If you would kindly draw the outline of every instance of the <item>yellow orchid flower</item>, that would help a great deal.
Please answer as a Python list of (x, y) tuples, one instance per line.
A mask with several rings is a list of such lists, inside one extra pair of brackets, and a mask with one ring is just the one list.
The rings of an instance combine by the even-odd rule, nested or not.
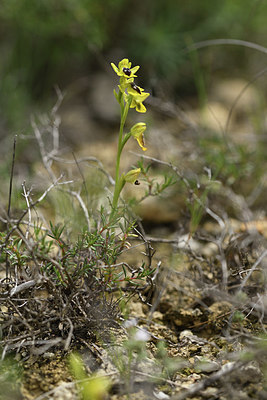
[(118, 67), (113, 63), (111, 63), (111, 65), (113, 69), (118, 76), (123, 77), (127, 79), (136, 77), (136, 75), (135, 74), (140, 67), (141, 66), (136, 66), (132, 68), (131, 67), (132, 63), (127, 59), (125, 58), (119, 62)]
[(132, 98), (130, 106), (130, 108), (136, 108), (136, 111), (141, 113), (145, 113), (146, 112), (146, 108), (143, 104), (143, 102), (150, 94), (145, 92), (141, 92), (141, 94), (135, 94)]
[(123, 177), (124, 181), (130, 183), (135, 184), (138, 178), (141, 171), (141, 169), (139, 168), (135, 169), (134, 169), (130, 171), (124, 176)]
[(144, 151), (148, 150), (147, 149), (145, 146), (144, 137), (144, 132), (146, 129), (146, 124), (142, 122), (138, 123), (136, 123), (131, 129), (130, 133), (137, 141), (139, 145), (142, 149)]

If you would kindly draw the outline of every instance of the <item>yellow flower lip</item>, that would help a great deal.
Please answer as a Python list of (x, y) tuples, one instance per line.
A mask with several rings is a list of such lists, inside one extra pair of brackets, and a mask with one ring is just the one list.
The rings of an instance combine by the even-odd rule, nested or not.
[(149, 93), (141, 92), (141, 94), (135, 93), (134, 97), (128, 88), (128, 93), (132, 95), (132, 100), (130, 106), (130, 108), (136, 108), (136, 111), (139, 112), (144, 113), (146, 112), (146, 108), (143, 104), (143, 101), (150, 95)]
[(111, 63), (111, 65), (116, 74), (121, 77), (127, 78), (131, 77), (132, 78), (137, 76), (135, 74), (140, 67), (141, 66), (136, 66), (132, 68), (131, 67), (132, 63), (127, 59), (125, 58), (119, 62), (118, 67), (113, 63)]
[(132, 127), (130, 132), (132, 136), (136, 139), (139, 145), (142, 149), (144, 151), (148, 150), (147, 149), (145, 146), (144, 137), (144, 132), (146, 129), (146, 124), (142, 122), (138, 123), (137, 123)]

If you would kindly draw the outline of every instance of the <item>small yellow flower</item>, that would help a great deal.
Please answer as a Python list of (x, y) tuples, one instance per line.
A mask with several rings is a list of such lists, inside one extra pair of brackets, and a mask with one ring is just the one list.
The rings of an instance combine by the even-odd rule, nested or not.
[(136, 94), (133, 96), (131, 101), (130, 108), (136, 108), (136, 111), (139, 112), (144, 113), (146, 112), (146, 108), (143, 104), (143, 102), (150, 94), (145, 92), (141, 92), (141, 94)]
[(136, 77), (136, 75), (135, 74), (140, 67), (141, 66), (136, 66), (132, 68), (131, 67), (132, 63), (127, 59), (124, 59), (119, 62), (118, 67), (113, 63), (111, 63), (111, 66), (118, 76), (123, 77), (127, 79)]
[(139, 168), (135, 169), (134, 169), (130, 171), (123, 177), (125, 182), (131, 183), (134, 184), (137, 180), (141, 171), (141, 169)]
[(148, 150), (147, 149), (145, 146), (144, 137), (144, 132), (146, 129), (146, 124), (142, 122), (138, 123), (137, 123), (132, 127), (130, 132), (132, 136), (136, 139), (139, 145), (142, 149), (144, 151)]

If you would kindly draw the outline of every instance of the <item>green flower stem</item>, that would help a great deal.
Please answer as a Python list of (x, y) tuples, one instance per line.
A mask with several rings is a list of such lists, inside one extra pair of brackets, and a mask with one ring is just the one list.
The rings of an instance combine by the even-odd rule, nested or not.
[(112, 211), (111, 216), (113, 216), (115, 211), (117, 208), (118, 201), (120, 193), (125, 183), (123, 179), (121, 179), (120, 174), (120, 159), (122, 150), (130, 136), (126, 135), (123, 139), (123, 132), (129, 109), (130, 103), (129, 99), (124, 105), (124, 101), (122, 95), (120, 99), (121, 113), (121, 118), (119, 134), (118, 145), (117, 155), (116, 166), (115, 185), (112, 206)]
[(114, 214), (117, 208), (117, 205), (120, 193), (123, 188), (125, 184), (125, 181), (123, 179), (119, 179), (117, 186), (115, 182), (115, 188), (113, 198), (112, 208), (111, 217), (115, 215)]
[(119, 92), (114, 89), (114, 95), (120, 106), (121, 115), (116, 162), (115, 183), (113, 198), (112, 203), (112, 208), (110, 216), (110, 221), (112, 220), (117, 211), (118, 203), (120, 194), (126, 182), (139, 184), (138, 179), (141, 169), (139, 168), (133, 169), (124, 174), (120, 174), (120, 160), (122, 151), (125, 145), (132, 135), (137, 141), (144, 152), (146, 149), (144, 142), (143, 132), (146, 130), (146, 123), (138, 123), (134, 125), (129, 133), (123, 134), (124, 127), (127, 117), (130, 108), (135, 108), (137, 112), (145, 113), (146, 109), (142, 102), (149, 96), (149, 93), (145, 93), (143, 89), (137, 86), (134, 82), (135, 74), (139, 68), (138, 66), (131, 68), (132, 64), (128, 59), (124, 59), (119, 62), (118, 67), (113, 63), (110, 64), (116, 74), (120, 77)]
[(123, 148), (131, 136), (131, 133), (126, 133), (128, 134), (125, 134), (123, 139), (122, 142), (122, 148)]

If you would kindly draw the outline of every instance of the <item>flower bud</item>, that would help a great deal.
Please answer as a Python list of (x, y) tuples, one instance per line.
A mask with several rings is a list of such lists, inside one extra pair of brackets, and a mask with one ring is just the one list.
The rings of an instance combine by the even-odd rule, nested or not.
[(134, 169), (128, 172), (124, 177), (124, 181), (130, 183), (134, 184), (135, 182), (138, 178), (141, 171), (141, 169), (139, 168), (135, 169)]
[(132, 136), (136, 139), (139, 145), (142, 149), (144, 151), (148, 150), (147, 149), (145, 146), (144, 137), (144, 132), (146, 129), (146, 124), (142, 122), (138, 123), (137, 123), (132, 127), (130, 132)]

